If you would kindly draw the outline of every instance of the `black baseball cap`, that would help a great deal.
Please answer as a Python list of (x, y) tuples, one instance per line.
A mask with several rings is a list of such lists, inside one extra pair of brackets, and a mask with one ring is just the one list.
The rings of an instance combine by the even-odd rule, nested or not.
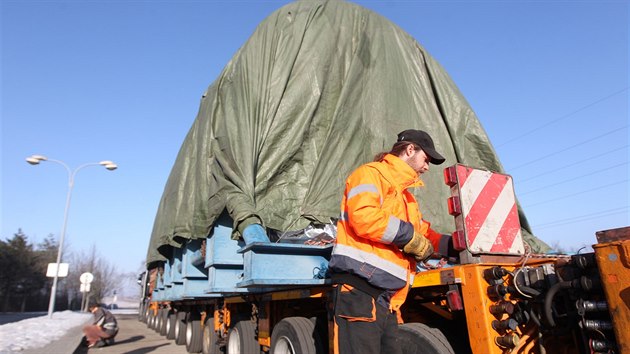
[(426, 153), (430, 160), (430, 163), (437, 165), (442, 164), (445, 160), (445, 158), (435, 150), (434, 142), (433, 141), (429, 134), (424, 131), (420, 130), (416, 130), (410, 129), (411, 130), (406, 130), (398, 134), (398, 142), (404, 141), (411, 142), (421, 147), (424, 152)]

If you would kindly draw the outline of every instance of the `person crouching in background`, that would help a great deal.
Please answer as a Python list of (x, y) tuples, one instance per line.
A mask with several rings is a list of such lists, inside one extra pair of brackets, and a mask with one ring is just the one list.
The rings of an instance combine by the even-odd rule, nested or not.
[(88, 347), (101, 347), (115, 343), (114, 342), (114, 338), (118, 332), (118, 327), (116, 318), (112, 313), (102, 307), (97, 303), (91, 302), (88, 307), (89, 311), (94, 315), (94, 320), (92, 325), (88, 325), (83, 328), (83, 331)]

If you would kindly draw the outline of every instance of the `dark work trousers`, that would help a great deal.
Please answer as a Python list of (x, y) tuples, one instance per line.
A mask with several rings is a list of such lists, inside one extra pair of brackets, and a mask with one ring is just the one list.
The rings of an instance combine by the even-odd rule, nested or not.
[(111, 338), (115, 337), (116, 333), (109, 333), (103, 330), (100, 326), (96, 325), (88, 325), (83, 327), (83, 332), (87, 340), (88, 345), (94, 345), (97, 341)]
[(402, 353), (400, 346), (397, 342), (398, 326), (396, 314), (389, 311), (389, 309), (380, 304), (370, 295), (348, 284), (336, 284), (334, 308), (334, 344), (336, 348), (336, 353), (343, 354), (398, 354)]

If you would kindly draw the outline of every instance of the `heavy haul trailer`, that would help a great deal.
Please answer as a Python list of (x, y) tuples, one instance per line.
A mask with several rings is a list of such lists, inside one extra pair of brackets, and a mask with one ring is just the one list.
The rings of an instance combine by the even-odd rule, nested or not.
[[(331, 333), (329, 315), (332, 285), (325, 274), (332, 247), (328, 244), (316, 246), (292, 243), (243, 244), (237, 240), (249, 225), (264, 225), (269, 231), (289, 233), (329, 223), (338, 216), (345, 179), (354, 169), (390, 147), (400, 131), (417, 128), (428, 132), (448, 162), (479, 167), (478, 173), (460, 164), (447, 171), (449, 189), (440, 184), (441, 172), (434, 168), (421, 176), (430, 188), (414, 190), (434, 231), (451, 233), (455, 217), (454, 242), (460, 251), (459, 263), (429, 267), (417, 275), (405, 306), (402, 345), (410, 353), (583, 353), (627, 350), (628, 296), (627, 240), (596, 245), (593, 255), (544, 257), (532, 253), (545, 253), (545, 245), (530, 234), (525, 216), (515, 204), (505, 175), (485, 173), (504, 170), (474, 111), (442, 67), (415, 39), (387, 19), (359, 6), (342, 1), (308, 0), (290, 3), (271, 14), (238, 51), (202, 97), (199, 112), (180, 149), (160, 201), (147, 253), (149, 295), (141, 316), (151, 326), (194, 352), (256, 353), (260, 351), (280, 353), (336, 352), (330, 344)], [(501, 186), (501, 194), (482, 199), (484, 204), (470, 205), (471, 188), (481, 175)], [(596, 256), (615, 249), (617, 263), (606, 263), (609, 256)], [(487, 221), (501, 220), (509, 232)], [(617, 293), (610, 290), (611, 283), (619, 287)], [(523, 238), (533, 251), (529, 252), (523, 245)], [(480, 208), (488, 201), (494, 208)]]
[[(409, 296), (402, 310), (404, 320), (400, 340), (406, 353), (630, 353), (630, 228), (598, 232), (594, 252), (574, 255), (530, 255), (522, 241), (518, 219), (512, 217), (515, 202), (510, 176), (457, 165), (444, 170), (445, 179), (453, 196), (448, 199), (449, 211), (455, 218), (454, 246), (460, 250), (460, 264), (426, 264), (415, 277)], [(319, 246), (279, 243), (246, 245), (230, 238), (232, 221), (223, 214), (206, 240), (188, 242), (157, 270), (150, 297), (144, 305), (147, 325), (186, 347), (189, 352), (220, 353), (337, 353), (332, 345), (331, 284), (325, 273), (332, 245)]]

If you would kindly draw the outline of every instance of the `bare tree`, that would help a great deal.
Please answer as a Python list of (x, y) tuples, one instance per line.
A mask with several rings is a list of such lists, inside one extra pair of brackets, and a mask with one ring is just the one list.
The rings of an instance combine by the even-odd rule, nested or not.
[(82, 298), (80, 291), (80, 275), (86, 272), (92, 273), (94, 278), (90, 286), (90, 291), (87, 295), (92, 299), (100, 302), (103, 297), (110, 295), (119, 287), (122, 279), (116, 267), (100, 256), (96, 250), (95, 246), (92, 246), (90, 251), (73, 254), (71, 262), (69, 275), (66, 283), (69, 296), (73, 304), (72, 308), (79, 308), (78, 304)]

